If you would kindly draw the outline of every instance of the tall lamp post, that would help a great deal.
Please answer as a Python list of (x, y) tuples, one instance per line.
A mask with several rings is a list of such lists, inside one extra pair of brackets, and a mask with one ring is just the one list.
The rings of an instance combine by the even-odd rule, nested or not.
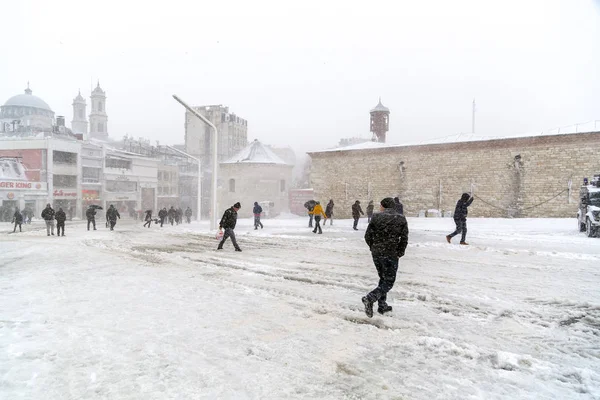
[(210, 230), (216, 230), (217, 206), (217, 179), (218, 157), (218, 134), (217, 129), (210, 121), (187, 104), (176, 95), (173, 95), (173, 98), (182, 105), (190, 112), (213, 129), (214, 133), (213, 138), (213, 162), (212, 185), (212, 198), (211, 207)]

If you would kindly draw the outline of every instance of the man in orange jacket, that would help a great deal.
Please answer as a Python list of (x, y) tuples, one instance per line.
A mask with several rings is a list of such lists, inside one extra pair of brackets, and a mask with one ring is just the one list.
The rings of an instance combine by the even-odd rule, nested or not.
[(312, 211), (309, 211), (309, 214), (314, 215), (315, 225), (313, 232), (313, 233), (317, 233), (317, 229), (318, 230), (318, 234), (322, 234), (322, 230), (320, 225), (321, 215), (326, 220), (327, 218), (321, 205), (319, 201), (317, 201)]

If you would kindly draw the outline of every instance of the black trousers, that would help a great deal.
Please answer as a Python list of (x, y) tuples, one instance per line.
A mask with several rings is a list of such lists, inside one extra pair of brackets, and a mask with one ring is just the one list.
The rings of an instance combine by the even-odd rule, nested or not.
[(87, 220), (87, 230), (91, 229), (90, 228), (90, 223), (93, 224), (93, 229), (96, 230), (96, 225), (95, 218), (92, 218)]
[(165, 220), (165, 217), (160, 217), (160, 225), (162, 228)]
[(144, 223), (144, 228), (147, 224), (149, 229), (150, 228), (152, 221), (153, 220), (149, 220)]
[(378, 302), (380, 308), (381, 307), (387, 305), (386, 301), (387, 299), (387, 294), (392, 288), (395, 282), (396, 278), (399, 260), (397, 256), (379, 255), (374, 255), (373, 253), (372, 257), (379, 276), (379, 282), (377, 287), (366, 296), (372, 302)]
[(16, 232), (17, 225), (19, 228), (20, 232), (22, 231), (21, 224), (22, 223), (16, 222), (15, 223), (15, 224), (13, 232)]
[(466, 219), (455, 219), (456, 229), (454, 232), (449, 235), (448, 236), (452, 238), (453, 237), (462, 232), (461, 241), (461, 242), (465, 242), (466, 238), (467, 230), (467, 226)]
[(256, 230), (260, 225), (261, 229), (263, 228), (263, 224), (261, 222), (260, 217), (261, 219), (260, 215), (256, 216), (255, 214), (254, 219), (254, 226)]
[(313, 216), (314, 218), (313, 214), (309, 214), (309, 227), (313, 227)]
[(65, 224), (64, 222), (57, 222), (57, 236), (61, 236), (61, 229), (62, 231), (62, 236), (64, 236), (64, 232)]
[(116, 225), (116, 220), (110, 220), (109, 222), (110, 226), (110, 230), (114, 230), (114, 226)]
[(353, 217), (354, 219), (353, 229), (357, 229), (358, 221), (359, 223), (359, 217)]
[(224, 244), (226, 240), (230, 237), (232, 242), (235, 249), (239, 249), (240, 248), (236, 240), (235, 234), (233, 229), (229, 228), (225, 228), (224, 230), (224, 234), (222, 239), (218, 246), (218, 248), (222, 249)]
[(313, 233), (317, 233), (317, 230), (320, 235), (322, 232), (321, 226), (320, 224), (321, 216), (314, 216), (315, 226)]

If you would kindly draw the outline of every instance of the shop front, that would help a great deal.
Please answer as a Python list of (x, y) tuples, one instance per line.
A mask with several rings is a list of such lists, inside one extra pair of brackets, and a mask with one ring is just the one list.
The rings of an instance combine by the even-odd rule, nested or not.
[(73, 188), (56, 188), (53, 192), (53, 208), (57, 211), (60, 207), (66, 214), (68, 219), (71, 220), (75, 215), (77, 204), (78, 199), (77, 190)]
[(0, 221), (8, 222), (12, 221), (12, 217), (16, 208), (22, 211), (27, 210), (32, 216), (38, 218), (48, 199), (47, 184), (43, 182), (20, 181), (4, 180), (0, 179)]
[[(88, 207), (92, 205), (103, 207), (102, 201), (100, 198), (100, 190), (82, 189), (82, 197), (81, 195), (82, 201), (81, 200), (82, 208), (82, 214), (81, 218), (84, 219), (86, 218), (85, 214)], [(98, 210), (97, 212), (96, 218), (100, 218)]]

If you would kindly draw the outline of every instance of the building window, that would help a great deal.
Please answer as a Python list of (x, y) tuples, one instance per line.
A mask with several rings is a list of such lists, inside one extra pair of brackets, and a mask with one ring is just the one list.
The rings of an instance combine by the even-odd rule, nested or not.
[(235, 179), (230, 179), (229, 182), (229, 192), (235, 192)]
[(63, 188), (76, 188), (77, 186), (77, 176), (67, 175), (55, 175), (57, 174), (53, 175), (53, 183), (54, 187)]
[(100, 100), (100, 102), (98, 102), (98, 111), (101, 112), (103, 111), (103, 104)]
[(105, 160), (105, 167), (108, 168), (112, 168), (125, 169), (130, 170), (131, 168), (131, 161), (129, 160), (114, 158), (108, 158), (108, 156)]
[(77, 163), (77, 154), (68, 152), (58, 151), (54, 150), (53, 153), (53, 162), (57, 164), (67, 164), (76, 165)]
[(285, 180), (281, 180), (280, 183), (280, 191), (283, 192), (286, 190), (286, 184)]

